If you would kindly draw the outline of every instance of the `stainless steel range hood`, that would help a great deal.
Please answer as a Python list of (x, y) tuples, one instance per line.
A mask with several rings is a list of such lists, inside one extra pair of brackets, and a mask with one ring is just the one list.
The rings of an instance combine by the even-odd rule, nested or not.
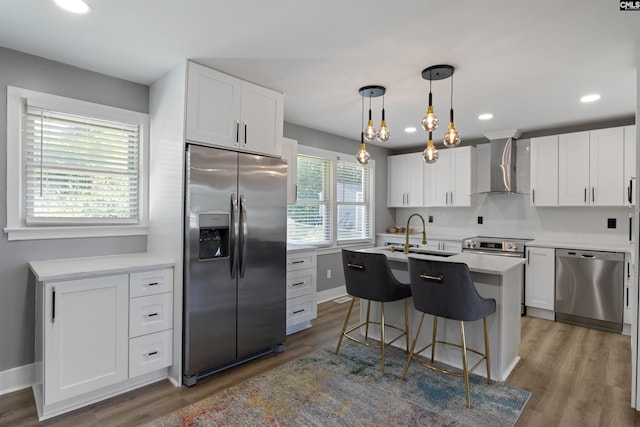
[(490, 188), (487, 194), (493, 194), (518, 193), (517, 187), (516, 162), (516, 151), (515, 142), (520, 133), (515, 130), (490, 133), (484, 135), (490, 140)]

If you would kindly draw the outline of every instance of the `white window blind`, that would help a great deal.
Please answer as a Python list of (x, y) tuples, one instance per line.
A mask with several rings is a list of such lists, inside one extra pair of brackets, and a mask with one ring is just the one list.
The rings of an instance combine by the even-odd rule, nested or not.
[(371, 187), (371, 169), (367, 166), (362, 166), (354, 163), (338, 160), (336, 164), (337, 186), (337, 239), (340, 244), (347, 241), (360, 240), (371, 238), (370, 201)]
[(31, 106), (25, 106), (23, 125), (24, 175), (27, 224), (137, 224), (139, 216), (140, 132), (139, 124), (120, 123), (49, 110)]
[(331, 187), (330, 183), (331, 169), (331, 160), (305, 155), (297, 155), (297, 204), (288, 206), (288, 221), (287, 232), (288, 241), (293, 242), (322, 244), (330, 242), (332, 225), (331, 216)]

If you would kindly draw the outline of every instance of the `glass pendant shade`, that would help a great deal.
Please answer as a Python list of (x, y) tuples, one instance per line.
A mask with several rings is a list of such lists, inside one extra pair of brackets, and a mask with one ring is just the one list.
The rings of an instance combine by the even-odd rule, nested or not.
[(430, 137), (427, 146), (423, 152), (423, 158), (425, 162), (426, 163), (430, 164), (434, 163), (438, 160), (439, 154), (435, 146), (431, 137), (430, 135)]
[(439, 118), (435, 115), (434, 110), (432, 104), (432, 94), (433, 93), (429, 92), (429, 103), (427, 111), (422, 121), (422, 126), (426, 132), (432, 132), (437, 128), (439, 124)]
[(388, 141), (390, 137), (390, 133), (387, 127), (385, 117), (385, 110), (383, 107), (382, 112), (382, 117), (381, 124), (379, 129), (376, 133), (376, 139), (381, 142), (384, 142)]
[(366, 151), (366, 146), (364, 142), (362, 142), (360, 148), (361, 149), (357, 152), (356, 157), (357, 162), (361, 165), (366, 165), (368, 162), (370, 158), (370, 154)]
[(444, 136), (443, 142), (446, 147), (454, 147), (459, 145), (461, 141), (459, 132), (455, 129), (454, 122), (450, 122), (449, 127), (447, 131)]
[(365, 140), (370, 141), (374, 140), (376, 137), (376, 130), (371, 119), (369, 119), (367, 126), (363, 131), (364, 137)]

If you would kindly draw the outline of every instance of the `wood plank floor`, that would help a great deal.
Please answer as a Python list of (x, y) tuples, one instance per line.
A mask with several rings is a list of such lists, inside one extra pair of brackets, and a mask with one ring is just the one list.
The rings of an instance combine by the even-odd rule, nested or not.
[[(630, 337), (598, 331), (524, 316), (522, 326), (521, 361), (508, 379), (506, 383), (533, 392), (532, 397), (516, 426), (640, 426), (640, 415), (630, 407), (631, 366)], [(42, 423), (38, 423), (31, 389), (0, 396), (0, 426), (134, 426), (150, 421), (296, 358), (322, 348), (335, 345), (349, 304), (328, 302), (318, 305), (318, 319), (313, 322), (313, 327), (288, 337), (285, 352), (265, 357), (245, 365), (235, 367), (199, 382), (197, 386), (190, 388), (174, 388), (167, 380), (87, 407)]]

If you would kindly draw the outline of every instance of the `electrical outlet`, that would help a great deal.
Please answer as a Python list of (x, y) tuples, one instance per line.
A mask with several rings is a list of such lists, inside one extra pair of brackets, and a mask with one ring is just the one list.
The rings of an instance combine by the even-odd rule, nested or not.
[(327, 279), (331, 279), (331, 269), (327, 269)]
[(428, 217), (428, 221), (429, 223), (433, 223), (434, 221), (434, 219), (432, 215), (429, 215)]
[(615, 229), (617, 225), (616, 224), (616, 218), (608, 218), (607, 221), (607, 228), (610, 229)]
[(483, 216), (478, 216), (477, 218), (477, 222), (479, 225), (483, 224)]

